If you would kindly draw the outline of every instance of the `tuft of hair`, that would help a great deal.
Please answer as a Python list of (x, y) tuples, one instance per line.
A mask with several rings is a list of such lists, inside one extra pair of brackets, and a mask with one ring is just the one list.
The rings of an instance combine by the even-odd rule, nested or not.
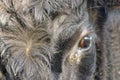
[[(83, 15), (77, 10), (82, 10), (78, 8), (81, 8), (86, 6), (80, 5), (84, 3), (84, 0), (1, 0), (0, 3), (0, 44), (1, 59), (2, 59), (1, 63), (6, 70), (4, 75), (7, 75), (9, 79), (8, 80), (33, 80), (54, 80), (51, 78), (51, 67), (50, 62), (52, 55), (51, 51), (49, 47), (50, 47), (51, 34), (48, 29), (49, 25), (50, 22), (59, 14), (61, 14), (68, 10), (70, 10), (77, 14), (75, 15)], [(76, 12), (74, 12), (75, 11), (76, 9)]]

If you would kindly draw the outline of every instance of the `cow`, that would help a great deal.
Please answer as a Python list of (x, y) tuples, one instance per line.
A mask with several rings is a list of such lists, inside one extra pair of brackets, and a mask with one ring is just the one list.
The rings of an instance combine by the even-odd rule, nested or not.
[(93, 79), (94, 75), (93, 77), (96, 67), (96, 45), (95, 47), (96, 37), (97, 37), (92, 23), (89, 18), (90, 18), (88, 13), (87, 2), (86, 0), (1, 0), (0, 3), (0, 69), (1, 71), (0, 76), (0, 80), (89, 80)]

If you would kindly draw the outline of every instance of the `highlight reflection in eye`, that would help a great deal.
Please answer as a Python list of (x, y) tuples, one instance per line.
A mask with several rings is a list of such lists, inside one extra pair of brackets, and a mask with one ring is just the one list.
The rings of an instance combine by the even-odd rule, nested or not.
[(79, 48), (83, 49), (87, 49), (91, 47), (93, 39), (92, 40), (92, 36), (89, 36), (87, 35), (83, 37), (80, 41), (78, 45)]

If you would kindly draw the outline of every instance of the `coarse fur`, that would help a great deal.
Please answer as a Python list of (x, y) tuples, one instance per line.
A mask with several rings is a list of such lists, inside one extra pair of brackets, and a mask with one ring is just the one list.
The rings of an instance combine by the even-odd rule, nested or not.
[(95, 26), (96, 24), (96, 30), (98, 37), (100, 40), (97, 44), (98, 48), (97, 46), (97, 66), (95, 74), (95, 79), (98, 80), (119, 80), (120, 78), (120, 58), (119, 60), (120, 54), (120, 36), (119, 38), (120, 32), (120, 22), (119, 24), (120, 20), (120, 0), (90, 0), (89, 4), (87, 5), (89, 5), (89, 9), (90, 17), (92, 17), (91, 19), (94, 24)]
[[(0, 3), (0, 60), (1, 76), (1, 80), (90, 80), (93, 78), (93, 74), (95, 69), (96, 58), (95, 39), (95, 35), (93, 27), (90, 21), (89, 20), (87, 9), (87, 1), (83, 0), (1, 0)], [(81, 48), (79, 49), (78, 44), (79, 46), (79, 42), (85, 35), (87, 35), (91, 36), (93, 40), (89, 49), (85, 50)], [(77, 54), (78, 56), (75, 55)]]

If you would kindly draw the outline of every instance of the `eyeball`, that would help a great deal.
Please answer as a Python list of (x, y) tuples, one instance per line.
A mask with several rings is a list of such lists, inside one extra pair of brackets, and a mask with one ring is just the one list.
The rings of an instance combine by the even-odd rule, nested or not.
[(84, 49), (91, 47), (92, 43), (92, 41), (93, 41), (91, 36), (86, 35), (86, 36), (83, 37), (79, 42), (78, 47)]

